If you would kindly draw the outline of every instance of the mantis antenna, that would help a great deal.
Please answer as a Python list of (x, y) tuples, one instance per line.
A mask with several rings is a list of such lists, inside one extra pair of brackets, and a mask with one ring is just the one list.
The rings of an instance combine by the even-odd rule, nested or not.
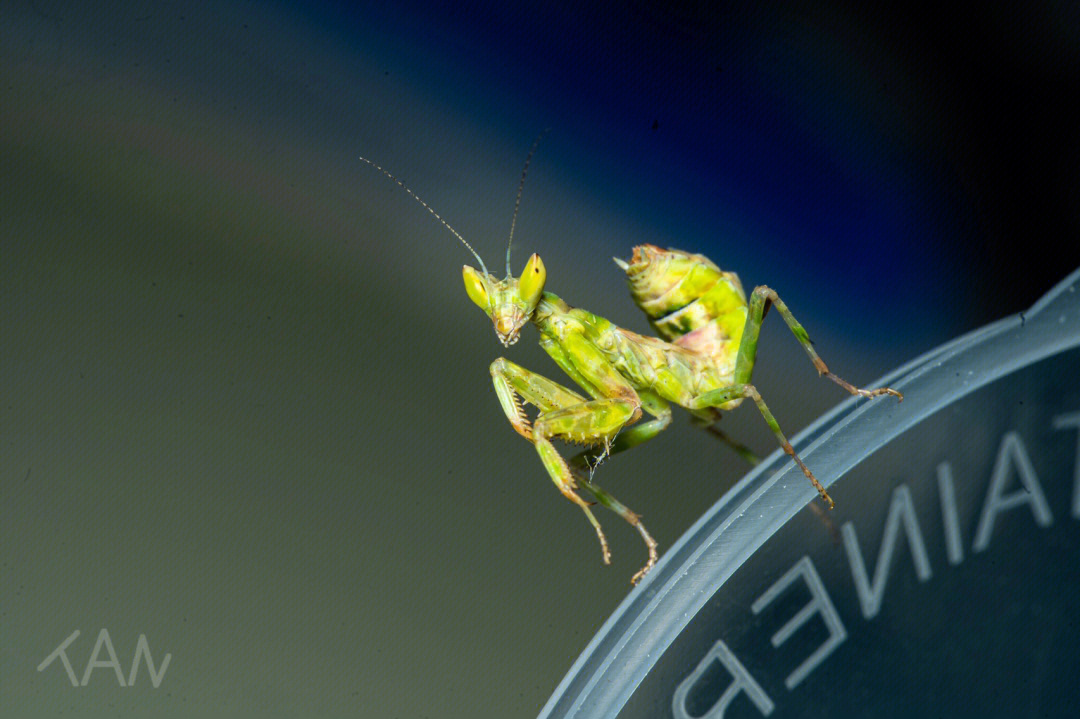
[(533, 144), (527, 157), (520, 180), (512, 220), (506, 256), (506, 267), (507, 277), (511, 277), (511, 270), (510, 261), (512, 242), (516, 219), (520, 205), (524, 183), (531, 159), (537, 148), (539, 141), (550, 131), (550, 127), (538, 135)]
[[(456, 237), (461, 241), (468, 250), (472, 253), (479, 263), (482, 271), (486, 277), (489, 274), (482, 259), (463, 237), (453, 228), (431, 207), (419, 197), (399, 179), (376, 163), (364, 157), (359, 157), (360, 160), (373, 167), (378, 170), (407, 192), (410, 196), (418, 202), (426, 209), (445, 227)], [(519, 190), (519, 201), (520, 199), (520, 188)], [(525, 165), (527, 169), (528, 161)], [(522, 180), (524, 180), (524, 174)]]

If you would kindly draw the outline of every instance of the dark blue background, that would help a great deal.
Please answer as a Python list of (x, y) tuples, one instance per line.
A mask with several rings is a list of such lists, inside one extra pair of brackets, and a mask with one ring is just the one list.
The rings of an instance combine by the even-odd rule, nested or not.
[(629, 3), (618, 9), (581, 3), (531, 8), (502, 3), (466, 3), (451, 8), (399, 2), (391, 8), (357, 10), (352, 3), (327, 4), (324, 16), (346, 42), (379, 44), (387, 72), (423, 87), (449, 106), (470, 108), (488, 129), (554, 127), (553, 139), (542, 151), (613, 204), (621, 203), (650, 220), (660, 213), (682, 217), (681, 236), (711, 243), (719, 262), (738, 268), (780, 261), (791, 247), (808, 275), (845, 270), (852, 275), (851, 313), (870, 320), (869, 297), (910, 306), (909, 324), (897, 329), (918, 333), (931, 307), (939, 324), (963, 315), (950, 330), (985, 322), (1026, 306), (1080, 261), (1080, 188), (1076, 172), (1080, 146), (1068, 105), (1080, 86), (1078, 11), (1068, 5), (988, 3), (973, 12), (961, 7), (908, 5), (887, 9), (854, 2), (825, 7), (801, 3), (691, 3)]

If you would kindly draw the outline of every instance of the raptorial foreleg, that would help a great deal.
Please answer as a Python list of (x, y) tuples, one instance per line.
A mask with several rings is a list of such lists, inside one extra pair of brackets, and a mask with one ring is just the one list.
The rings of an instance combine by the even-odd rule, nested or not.
[[(587, 444), (610, 444), (622, 427), (640, 417), (640, 401), (628, 397), (604, 398), (587, 400), (576, 393), (501, 357), (492, 364), (491, 371), (496, 391), (503, 409), (514, 428), (534, 444), (545, 468), (561, 493), (581, 508), (596, 531), (602, 548), (604, 563), (610, 563), (610, 554), (605, 536), (588, 503), (573, 490), (578, 486), (569, 465), (550, 440), (557, 438)], [(541, 410), (531, 427), (518, 398), (536, 406)]]

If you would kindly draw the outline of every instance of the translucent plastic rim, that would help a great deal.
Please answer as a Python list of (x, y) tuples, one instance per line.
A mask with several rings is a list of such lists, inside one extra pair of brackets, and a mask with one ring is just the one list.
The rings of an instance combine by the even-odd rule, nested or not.
[[(582, 652), (542, 710), (539, 719), (559, 717), (615, 717), (657, 661), (707, 601), (759, 547), (817, 495), (795, 465), (778, 449), (725, 494), (662, 556), (657, 566), (624, 600)], [(809, 426), (792, 441), (825, 486), (831, 486), (862, 460), (911, 427), (981, 387), (1026, 366), (1080, 345), (1080, 268), (1044, 296), (1030, 310), (1008, 317), (940, 346), (869, 385), (890, 386), (904, 392), (903, 403), (850, 398)]]

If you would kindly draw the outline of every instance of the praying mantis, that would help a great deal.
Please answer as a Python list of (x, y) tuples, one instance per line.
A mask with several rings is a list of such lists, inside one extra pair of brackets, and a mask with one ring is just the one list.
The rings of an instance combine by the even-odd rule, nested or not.
[[(542, 464), (560, 493), (583, 511), (598, 536), (604, 564), (611, 563), (607, 539), (591, 508), (596, 502), (614, 512), (636, 529), (647, 547), (648, 560), (630, 580), (635, 585), (657, 564), (657, 545), (637, 515), (594, 482), (594, 469), (606, 458), (652, 439), (672, 422), (671, 403), (686, 409), (699, 425), (724, 438), (712, 425), (726, 412), (751, 399), (778, 441), (831, 509), (835, 503), (791, 445), (751, 380), (761, 323), (770, 307), (775, 307), (820, 374), (852, 394), (865, 397), (891, 395), (902, 401), (901, 393), (891, 388), (861, 389), (832, 373), (816, 353), (807, 333), (773, 289), (757, 285), (747, 298), (737, 274), (722, 270), (704, 256), (647, 244), (634, 247), (629, 261), (614, 259), (626, 274), (633, 300), (645, 312), (658, 337), (645, 336), (617, 326), (606, 319), (572, 306), (546, 289), (546, 268), (538, 254), (532, 254), (518, 277), (511, 272), (510, 252), (526, 174), (540, 137), (528, 154), (520, 180), (507, 249), (505, 279), (496, 279), (470, 244), (432, 208), (389, 172), (367, 158), (359, 158), (394, 181), (450, 231), (475, 256), (481, 270), (465, 265), (462, 272), (467, 296), (491, 318), (497, 337), (505, 348), (517, 342), (524, 326), (531, 322), (540, 333), (540, 345), (581, 391), (571, 389), (500, 356), (491, 364), (490, 371), (498, 401), (512, 428), (535, 447)], [(582, 444), (586, 449), (567, 461), (553, 444), (554, 439)], [(535, 406), (539, 414), (530, 422), (523, 404)], [(596, 501), (582, 498), (581, 490)]]

